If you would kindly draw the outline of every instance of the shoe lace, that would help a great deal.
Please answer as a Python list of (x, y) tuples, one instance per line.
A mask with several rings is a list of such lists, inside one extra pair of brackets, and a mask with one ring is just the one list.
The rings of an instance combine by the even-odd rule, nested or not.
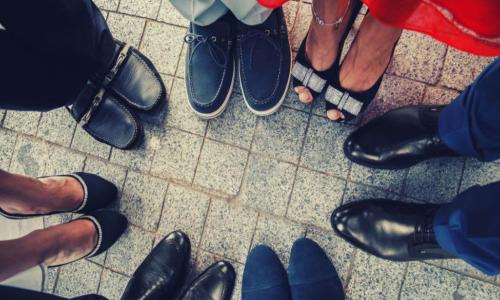
[(276, 37), (280, 36), (283, 32), (283, 27), (279, 30), (275, 29), (276, 30), (272, 30), (266, 29), (267, 30), (257, 29), (252, 29), (245, 33), (237, 35), (237, 40), (242, 44), (246, 43), (250, 43), (249, 50), (250, 48), (250, 69), (253, 65), (253, 52), (255, 48), (256, 44), (259, 39), (263, 40), (269, 44), (276, 52), (280, 53), (280, 47), (277, 41), (276, 42)]
[[(207, 45), (209, 50), (210, 55), (218, 67), (225, 68), (229, 61), (224, 51), (219, 42), (225, 42), (225, 39), (219, 39), (215, 36), (206, 37), (204, 36), (192, 33), (185, 34), (184, 41), (188, 44), (193, 44), (193, 51), (191, 51), (191, 57), (195, 53), (196, 49), (201, 45)], [(227, 42), (229, 46), (233, 43), (229, 40)]]

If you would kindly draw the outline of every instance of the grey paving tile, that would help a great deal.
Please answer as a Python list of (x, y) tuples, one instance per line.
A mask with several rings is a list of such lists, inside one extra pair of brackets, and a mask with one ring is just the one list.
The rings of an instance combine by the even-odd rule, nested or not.
[(155, 151), (160, 148), (160, 141), (158, 137), (150, 129), (145, 126), (144, 141), (141, 145), (136, 148), (132, 150), (123, 150), (116, 148), (112, 148), (111, 152), (110, 161), (117, 164), (128, 167), (130, 169), (143, 172), (149, 172), (151, 167)]
[(422, 100), (422, 104), (427, 104), (446, 105), (453, 101), (459, 94), (457, 91), (440, 87), (427, 86), (425, 90), (425, 92), (424, 96)]
[(241, 95), (239, 94), (233, 94), (232, 98), (225, 112), (217, 118), (210, 121), (208, 125), (207, 137), (223, 142), (249, 149), (257, 120), (257, 116), (250, 112), (247, 108)]
[[(187, 51), (187, 46), (184, 42), (184, 45), (182, 45), (182, 48), (175, 76), (179, 78), (185, 78), (185, 70), (186, 64), (185, 66)], [(241, 93), (240, 92), (241, 90), (239, 86), (239, 80), (236, 80), (233, 87), (233, 92)]]
[(118, 10), (120, 12), (132, 15), (154, 19), (157, 17), (159, 8), (160, 6), (161, 0), (121, 0)]
[(265, 215), (260, 215), (257, 224), (251, 248), (252, 248), (260, 244), (264, 244), (270, 246), (278, 255), (284, 266), (287, 266), (290, 256), (290, 252), (293, 242), (298, 239), (305, 236), (306, 229), (303, 225), (286, 220), (281, 218), (277, 218), (273, 216)]
[(181, 230), (189, 236), (193, 248), (198, 246), (200, 242), (204, 224), (208, 211), (210, 200), (208, 196), (202, 193), (188, 189), (188, 188), (175, 185), (170, 185), (167, 194), (163, 208), (162, 216), (158, 231), (160, 235), (157, 239), (157, 241), (165, 236), (169, 233), (176, 230)]
[(210, 266), (216, 262), (221, 260), (225, 260), (231, 263), (233, 266), (237, 275), (235, 287), (233, 291), (232, 300), (241, 300), (241, 292), (242, 278), (244, 267), (242, 264), (226, 258), (216, 255), (210, 253), (202, 250), (200, 250), (197, 256), (195, 270), (196, 275), (199, 274), (205, 270)]
[(441, 266), (448, 269), (464, 274), (470, 276), (478, 278), (484, 281), (488, 281), (493, 282), (496, 280), (496, 276), (489, 276), (483, 273), (471, 265), (460, 259), (446, 259), (448, 260), (443, 260)]
[(129, 280), (129, 277), (123, 275), (112, 271), (108, 269), (104, 269), (102, 276), (101, 282), (99, 288), (99, 294), (105, 297), (110, 300), (120, 300), (123, 292)]
[(76, 150), (106, 159), (108, 159), (111, 150), (111, 146), (105, 144), (96, 140), (85, 131), (79, 126), (77, 126), (75, 132), (71, 147)]
[(287, 213), (287, 217), (291, 219), (325, 228), (330, 229), (329, 217), (333, 209), (340, 204), (346, 182), (340, 179), (323, 174), (301, 168), (299, 168)]
[(40, 112), (11, 111), (7, 111), (5, 118), (3, 122), (3, 127), (9, 129), (22, 133), (30, 135), (35, 135), (37, 130), (41, 114)]
[(258, 155), (251, 154), (241, 192), (239, 198), (241, 202), (250, 207), (281, 216), (285, 215), (293, 183), (296, 168), (294, 165)]
[(342, 205), (353, 201), (357, 201), (365, 199), (378, 198), (388, 198), (388, 193), (387, 191), (357, 183), (348, 182), (343, 198)]
[(301, 159), (301, 165), (306, 167), (325, 172), (340, 177), (346, 178), (349, 169), (350, 163), (343, 153), (343, 143), (352, 130), (349, 126), (335, 124), (324, 118), (316, 116), (312, 116), (310, 122)]
[(397, 263), (383, 260), (371, 255), (358, 251), (356, 255), (354, 267), (352, 271), (352, 276), (347, 288), (347, 297), (351, 299), (398, 299), (398, 295), (403, 280), (406, 267), (406, 263)]
[(241, 207), (229, 205), (224, 201), (220, 200), (213, 200), (210, 207), (201, 244), (201, 248), (211, 252), (231, 259), (240, 262), (244, 262), (250, 246), (252, 237), (256, 223), (257, 213)]
[(461, 281), (458, 290), (454, 295), (455, 299), (500, 299), (500, 287), (496, 285), (491, 284), (470, 278), (464, 277)]
[(141, 18), (125, 15), (114, 13), (109, 13), (107, 20), (108, 26), (109, 26), (114, 38), (124, 42), (128, 43), (137, 48), (139, 47), (140, 42), (144, 29), (146, 21)]
[(377, 187), (394, 192), (399, 193), (403, 187), (403, 184), (407, 170), (380, 170), (368, 168), (361, 166), (357, 164), (353, 163), (351, 168), (350, 179), (353, 181)]
[(437, 41), (429, 36), (420, 33), (409, 31), (404, 31), (395, 50), (391, 64), (388, 71), (397, 75), (433, 84), (437, 83), (444, 61), (444, 57), (446, 53), (446, 45)]
[(16, 141), (17, 135), (15, 132), (8, 130), (0, 129), (0, 169), (8, 170), (13, 153)]
[(102, 9), (114, 11), (118, 9), (118, 7), (120, 0), (94, 0), (94, 2), (98, 7)]
[(171, 75), (175, 75), (176, 67), (183, 43), (183, 38), (186, 32), (186, 28), (180, 28), (175, 26), (149, 21), (147, 23), (141, 46), (141, 50), (146, 56), (152, 60), (159, 72)]
[(173, 6), (169, 0), (162, 0), (159, 13), (158, 16), (158, 21), (180, 26), (187, 27), (189, 26), (189, 21), (180, 14), (177, 9)]
[(156, 231), (158, 227), (165, 197), (168, 186), (168, 182), (138, 173), (134, 172), (128, 172), (121, 200), (119, 203), (120, 207), (120, 211), (126, 215), (130, 223), (141, 227), (150, 231)]
[(209, 140), (205, 140), (201, 154), (198, 167), (195, 176), (194, 183), (205, 188), (213, 189), (231, 195), (236, 195), (239, 191), (248, 154), (248, 152), (237, 148)]
[(462, 158), (447, 158), (445, 159), (437, 159), (424, 162), (410, 168), (405, 187), (404, 194), (411, 197), (436, 203), (448, 202), (457, 194), (459, 182), (464, 162)]
[(500, 181), (500, 165), (493, 163), (484, 163), (480, 162), (475, 159), (467, 159), (465, 164), (465, 168), (460, 189), (461, 192), (472, 186), (477, 185), (484, 185), (495, 182)]
[(344, 288), (346, 286), (348, 275), (349, 277), (349, 268), (352, 262), (354, 254), (354, 248), (349, 244), (340, 238), (331, 231), (322, 231), (315, 229), (308, 229), (307, 233), (307, 237), (313, 240), (320, 245), (330, 258), (333, 264), (344, 284)]
[(55, 286), (57, 278), (59, 272), (59, 268), (49, 268), (47, 271), (44, 284), (43, 291), (43, 292), (48, 293), (54, 293)]
[(150, 252), (152, 249), (154, 239), (154, 235), (144, 230), (134, 226), (129, 226), (122, 236), (108, 251), (105, 265), (112, 270), (131, 276), (136, 269)]
[(456, 274), (424, 263), (413, 263), (409, 263), (407, 274), (401, 290), (401, 299), (421, 299), (422, 295), (422, 291), (425, 291), (425, 295), (426, 299), (454, 299), (453, 296), (458, 287), (460, 277)]
[(299, 160), (302, 144), (305, 134), (308, 118), (308, 114), (303, 112), (298, 111), (287, 108), (281, 108), (278, 112), (268, 117), (260, 119), (258, 121), (252, 150), (295, 163)]
[(101, 266), (85, 260), (81, 260), (61, 267), (55, 292), (59, 296), (71, 298), (89, 294), (97, 293), (98, 285), (103, 268)]
[(38, 129), (37, 136), (48, 141), (59, 144), (66, 147), (69, 147), (76, 127), (76, 123), (65, 108), (62, 108), (54, 110), (48, 112), (44, 112), (41, 117)]
[(196, 166), (203, 142), (203, 138), (202, 137), (171, 128), (169, 128), (159, 136), (159, 148), (156, 152), (152, 164), (151, 173), (159, 177), (177, 179), (191, 183), (195, 173)]
[(207, 122), (197, 117), (189, 106), (186, 91), (185, 80), (176, 78), (173, 85), (172, 92), (169, 103), (167, 118), (167, 125), (188, 131), (197, 134), (204, 135), (207, 126)]
[(440, 83), (448, 87), (461, 90), (474, 81), (474, 80), (480, 73), (494, 58), (492, 57), (483, 57), (477, 56), (460, 51), (450, 47), (448, 47), (447, 53), (442, 73)]
[(6, 111), (4, 110), (0, 110), (0, 125), (2, 125), (4, 117), (6, 113)]

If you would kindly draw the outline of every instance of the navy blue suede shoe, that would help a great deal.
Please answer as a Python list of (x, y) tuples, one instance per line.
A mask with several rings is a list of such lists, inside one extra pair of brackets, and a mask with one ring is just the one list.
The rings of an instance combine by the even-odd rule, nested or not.
[(247, 258), (244, 271), (242, 283), (242, 300), (289, 300), (291, 299), (286, 272), (281, 262), (275, 252), (269, 247), (265, 245), (259, 245), (253, 248)]
[(211, 119), (220, 115), (226, 108), (231, 95), (235, 79), (235, 65), (233, 52), (234, 32), (234, 18), (230, 12), (209, 26), (199, 26), (193, 23), (190, 24), (189, 32), (185, 37), (185, 41), (188, 45), (188, 49), (186, 57), (185, 78), (188, 98), (190, 106), (197, 115), (204, 119)]
[(337, 300), (345, 299), (342, 283), (335, 269), (330, 260), (323, 250), (312, 240), (305, 238), (296, 240), (292, 247), (288, 272), (288, 278), (290, 285), (291, 294), (293, 300), (304, 300), (319, 299), (324, 300), (328, 299)]
[(291, 66), (291, 50), (288, 38), (286, 22), (284, 17), (283, 10), (281, 8), (273, 10), (273, 12), (264, 23), (256, 26), (249, 26), (237, 21), (237, 54), (239, 61), (239, 75), (240, 83), (244, 100), (250, 110), (257, 115), (262, 116), (269, 115), (277, 111), (285, 99), (290, 82)]

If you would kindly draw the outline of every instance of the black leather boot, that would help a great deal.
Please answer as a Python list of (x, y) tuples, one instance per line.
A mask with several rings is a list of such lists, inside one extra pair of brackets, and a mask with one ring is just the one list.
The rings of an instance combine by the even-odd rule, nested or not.
[(181, 288), (188, 271), (188, 267), (191, 253), (191, 247), (189, 239), (185, 234), (179, 231), (176, 231), (166, 236), (146, 258), (134, 273), (125, 290), (121, 300), (133, 300), (142, 299), (146, 300), (165, 299), (172, 299)]
[(380, 117), (369, 122), (352, 133), (347, 139), (344, 145), (344, 151), (347, 157), (354, 162), (371, 168), (386, 169), (400, 169), (407, 168), (424, 160), (440, 157), (455, 156), (459, 155), (444, 144), (438, 134), (438, 126), (439, 116), (444, 106), (411, 106), (393, 110)]
[(213, 300), (230, 300), (235, 285), (236, 275), (235, 271), (232, 265), (225, 261), (220, 261), (215, 263), (196, 278), (189, 286), (180, 299), (185, 300), (204, 300), (208, 299)]
[(447, 252), (437, 243), (433, 229), (433, 222), (436, 211), (443, 205), (406, 203), (383, 199), (370, 199), (348, 203), (338, 208), (332, 213), (331, 224), (336, 233), (355, 246), (375, 256), (395, 261), (404, 261), (452, 258), (453, 256)]

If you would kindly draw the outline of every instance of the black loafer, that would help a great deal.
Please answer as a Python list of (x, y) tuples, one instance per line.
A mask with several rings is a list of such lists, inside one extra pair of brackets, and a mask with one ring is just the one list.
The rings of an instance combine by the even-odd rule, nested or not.
[[(96, 247), (87, 255), (77, 260), (94, 257), (97, 256), (106, 251), (117, 241), (127, 228), (128, 222), (125, 216), (120, 213), (110, 210), (103, 210), (94, 211), (75, 220), (87, 219), (94, 223), (98, 235)], [(59, 267), (74, 262), (74, 261), (60, 265), (48, 266), (51, 267)]]
[(232, 52), (234, 36), (233, 29), (234, 17), (229, 13), (212, 24), (207, 26), (199, 26), (193, 23), (190, 24), (189, 33), (185, 36), (185, 41), (188, 45), (188, 49), (186, 57), (186, 72), (185, 76), (187, 92), (189, 104), (193, 111), (202, 119), (211, 119), (216, 117), (223, 113), (228, 104), (232, 92), (235, 79), (235, 65), (233, 51)]
[(188, 267), (191, 254), (191, 247), (189, 239), (183, 232), (176, 231), (166, 236), (146, 258), (135, 272), (129, 282), (121, 299), (124, 300), (131, 300), (142, 299), (146, 300), (163, 299), (171, 299), (179, 290), (182, 287), (182, 283), (188, 271)]
[(230, 300), (235, 285), (236, 275), (235, 271), (232, 265), (225, 261), (221, 261), (212, 265), (194, 280), (180, 299), (185, 300), (203, 300), (207, 299), (214, 300)]
[(394, 261), (404, 261), (453, 258), (453, 256), (444, 250), (436, 241), (433, 228), (433, 222), (436, 211), (443, 205), (406, 203), (382, 199), (370, 199), (348, 203), (338, 208), (332, 213), (331, 224), (336, 233), (353, 245), (375, 256)]
[(409, 167), (420, 162), (431, 158), (457, 156), (458, 155), (446, 146), (438, 136), (438, 124), (439, 116), (443, 106), (410, 106), (391, 111), (380, 117), (369, 122), (352, 133), (346, 140), (344, 146), (344, 151), (347, 157), (354, 162), (371, 168), (386, 169), (400, 169)]
[(239, 78), (242, 91), (243, 97), (248, 108), (255, 114), (261, 116), (269, 115), (277, 111), (282, 104), (286, 97), (291, 76), (291, 50), (289, 42), (286, 23), (282, 9), (279, 8), (274, 10), (264, 23), (256, 26), (249, 26), (238, 21), (237, 24), (237, 53), (239, 60)]
[(105, 207), (115, 200), (118, 192), (116, 186), (112, 183), (97, 175), (83, 172), (77, 172), (77, 173), (66, 175), (58, 175), (53, 177), (67, 176), (75, 178), (82, 186), (84, 193), (83, 201), (79, 207), (70, 211), (57, 211), (46, 214), (34, 214), (30, 215), (14, 214), (10, 214), (0, 209), (0, 215), (10, 219), (24, 219), (55, 214), (72, 212), (75, 213), (86, 214)]

